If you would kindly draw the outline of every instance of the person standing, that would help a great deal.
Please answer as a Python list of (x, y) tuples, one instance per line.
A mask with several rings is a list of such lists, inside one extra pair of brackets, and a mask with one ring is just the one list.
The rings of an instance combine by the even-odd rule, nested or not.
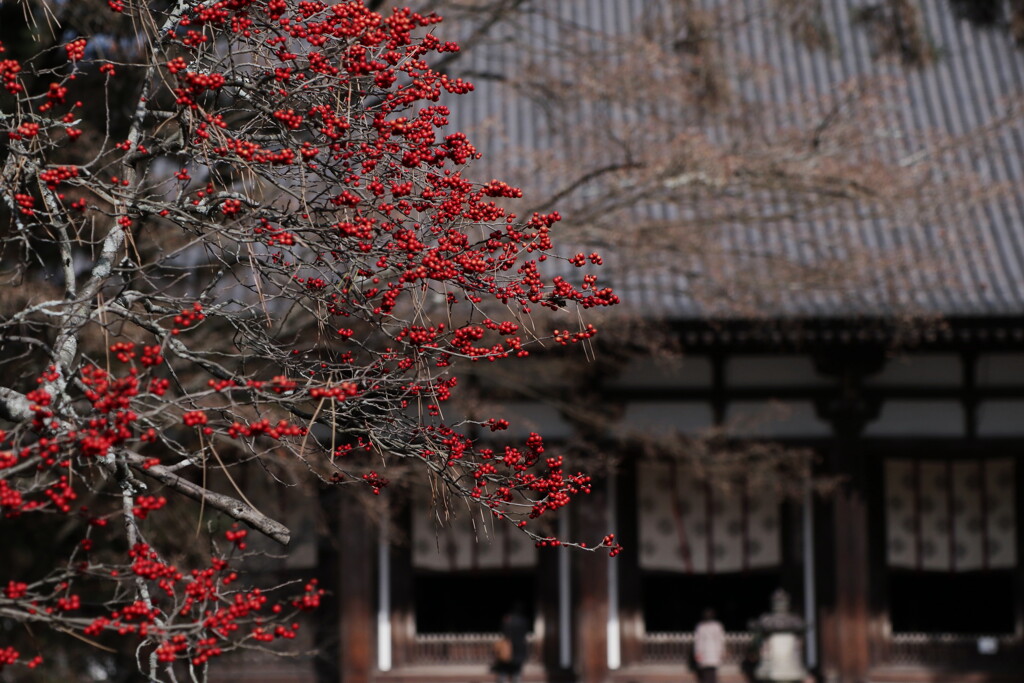
[(723, 661), (725, 653), (725, 632), (721, 623), (715, 619), (715, 611), (709, 608), (704, 610), (701, 620), (696, 627), (694, 639), (694, 657), (700, 683), (717, 683), (717, 672)]
[(511, 612), (502, 619), (502, 641), (508, 643), (502, 647), (507, 650), (497, 657), (492, 669), (497, 675), (497, 683), (519, 683), (521, 679), (521, 672), (527, 656), (527, 636), (530, 630), (530, 626), (523, 607), (521, 603), (516, 603)]

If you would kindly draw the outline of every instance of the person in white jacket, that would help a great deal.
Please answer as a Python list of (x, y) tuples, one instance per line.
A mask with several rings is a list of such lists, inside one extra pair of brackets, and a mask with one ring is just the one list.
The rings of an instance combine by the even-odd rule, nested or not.
[(694, 639), (694, 656), (700, 683), (717, 683), (717, 672), (722, 663), (725, 655), (725, 632), (721, 623), (715, 619), (714, 609), (704, 609), (702, 619), (696, 627)]

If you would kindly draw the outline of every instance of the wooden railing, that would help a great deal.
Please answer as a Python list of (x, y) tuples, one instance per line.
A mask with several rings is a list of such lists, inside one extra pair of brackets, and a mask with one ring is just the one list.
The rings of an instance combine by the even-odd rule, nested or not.
[[(677, 663), (689, 661), (692, 650), (694, 637), (692, 632), (656, 632), (643, 635), (643, 661), (650, 663)], [(747, 653), (754, 636), (748, 632), (731, 632), (726, 634), (726, 664), (740, 664)]]
[[(437, 634), (417, 634), (412, 642), (411, 660), (419, 664), (486, 664), (492, 662), (494, 644), (501, 635), (497, 633), (441, 633)], [(528, 637), (528, 651), (531, 659), (535, 658), (536, 648), (532, 646), (532, 637)]]
[(945, 666), (957, 668), (987, 668), (991, 666), (1014, 665), (1024, 660), (1024, 644), (1019, 637), (1012, 635), (980, 635), (913, 633), (898, 633), (890, 636), (887, 640), (883, 657), (887, 664), (898, 666)]
[[(1013, 635), (986, 636), (954, 634), (900, 633), (891, 635), (885, 643), (882, 658), (885, 664), (897, 666), (945, 666), (957, 668), (988, 668), (994, 666), (1013, 665), (1024, 662), (1024, 641)], [(416, 635), (412, 642), (411, 660), (419, 664), (488, 664), (493, 658), (493, 647), (499, 637), (499, 633), (442, 633)], [(656, 632), (643, 635), (643, 661), (649, 663), (684, 663), (690, 660), (694, 639), (692, 632)], [(754, 637), (750, 632), (731, 632), (726, 635), (726, 663), (739, 665), (747, 653)], [(537, 649), (531, 641), (530, 659), (537, 659)], [(982, 652), (994, 644), (995, 652)], [(979, 639), (984, 639), (979, 647)]]

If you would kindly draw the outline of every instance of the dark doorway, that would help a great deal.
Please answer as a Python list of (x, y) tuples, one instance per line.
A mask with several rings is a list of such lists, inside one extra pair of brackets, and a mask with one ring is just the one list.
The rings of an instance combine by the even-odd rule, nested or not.
[(518, 604), (522, 607), (530, 623), (533, 619), (536, 580), (533, 572), (422, 572), (414, 577), (413, 595), (417, 633), (468, 633), (495, 632), (500, 630), (502, 617)]
[(727, 631), (746, 631), (749, 622), (769, 610), (771, 593), (781, 586), (781, 573), (776, 571), (707, 575), (681, 575), (677, 573), (644, 572), (641, 586), (645, 623), (647, 632), (683, 632), (693, 630), (705, 608), (713, 608)]
[(910, 571), (891, 571), (889, 578), (890, 621), (894, 632), (981, 634), (1013, 633), (1015, 629), (1015, 614), (1016, 596), (1013, 572), (1007, 571), (968, 572), (961, 573)]

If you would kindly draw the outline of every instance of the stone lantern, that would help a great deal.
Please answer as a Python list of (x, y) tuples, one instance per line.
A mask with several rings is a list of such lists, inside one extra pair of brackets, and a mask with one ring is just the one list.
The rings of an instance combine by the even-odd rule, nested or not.
[(784, 590), (778, 589), (772, 595), (772, 608), (770, 612), (761, 616), (751, 624), (760, 645), (759, 650), (760, 659), (754, 673), (756, 680), (777, 683), (802, 683), (808, 674), (803, 664), (803, 639), (806, 628), (804, 620), (790, 611), (790, 597)]

